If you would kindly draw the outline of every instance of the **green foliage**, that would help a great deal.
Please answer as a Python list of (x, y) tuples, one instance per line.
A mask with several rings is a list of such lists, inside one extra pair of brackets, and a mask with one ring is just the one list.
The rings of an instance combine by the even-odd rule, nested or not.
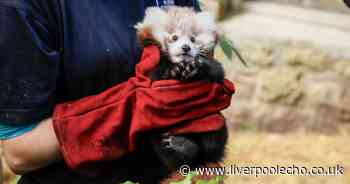
[[(224, 180), (224, 176), (218, 176), (208, 181), (204, 180), (200, 180), (195, 183), (198, 184), (219, 184)], [(177, 182), (173, 182), (170, 184), (192, 184), (193, 178), (198, 175), (197, 174), (193, 172), (192, 172), (188, 174), (184, 180)]]
[[(234, 47), (234, 45), (232, 41), (223, 35), (219, 38), (219, 44), (225, 55), (229, 60), (232, 60), (233, 58), (233, 54), (235, 54), (243, 65), (247, 67), (248, 66), (247, 63), (242, 56), (236, 47)], [(205, 6), (204, 2), (201, 0), (199, 0), (199, 5), (202, 9)], [(220, 0), (220, 3), (224, 2), (222, 1), (224, 0)]]
[(233, 54), (235, 54), (244, 66), (248, 66), (246, 61), (244, 59), (240, 53), (236, 47), (235, 49), (233, 42), (231, 40), (224, 36), (221, 36), (219, 39), (219, 44), (225, 55), (229, 60), (232, 60), (233, 58)]
[(201, 180), (196, 183), (197, 184), (219, 184), (223, 182), (224, 178), (224, 176), (218, 176), (212, 179), (213, 180), (207, 181)]
[(227, 39), (225, 37), (221, 37), (219, 40), (219, 42), (220, 46), (227, 58), (231, 60), (233, 57), (233, 50), (231, 44), (231, 42)]
[(192, 180), (194, 176), (195, 178), (196, 174), (193, 172), (192, 172), (188, 174), (184, 180), (177, 182), (171, 182), (171, 184), (192, 184)]
[(129, 181), (125, 182), (120, 184), (138, 184), (140, 183), (136, 183)]
[[(219, 184), (224, 181), (224, 176), (218, 176), (208, 181), (204, 180), (200, 180), (195, 183), (198, 184)], [(193, 172), (190, 173), (186, 176), (184, 180), (176, 182), (172, 182), (169, 184), (192, 184), (192, 181), (195, 176), (197, 176), (197, 174)], [(137, 184), (139, 183), (135, 183), (128, 181), (124, 183), (121, 184)]]

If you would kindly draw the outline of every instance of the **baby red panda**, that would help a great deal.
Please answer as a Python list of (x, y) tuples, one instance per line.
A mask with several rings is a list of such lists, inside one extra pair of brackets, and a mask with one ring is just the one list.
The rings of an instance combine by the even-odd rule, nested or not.
[[(170, 7), (165, 10), (160, 8), (150, 8), (146, 10), (146, 14), (144, 20), (135, 26), (139, 38), (141, 43), (150, 42), (158, 44), (162, 54), (159, 66), (152, 72), (150, 77), (154, 80), (176, 79), (181, 80), (204, 80), (210, 82), (215, 82), (222, 83), (224, 79), (224, 71), (222, 65), (212, 57), (218, 38), (217, 27), (214, 16), (206, 12), (202, 12), (196, 13), (192, 8), (176, 7)], [(194, 167), (212, 162), (219, 162), (223, 158), (228, 135), (226, 127), (223, 127), (221, 130), (213, 132), (172, 136), (167, 134), (166, 131), (157, 133), (150, 139), (153, 149), (161, 161), (162, 167), (169, 173), (175, 170), (182, 165), (186, 164)]]
[(157, 69), (151, 74), (151, 78), (155, 80), (167, 79), (194, 80), (207, 80), (211, 82), (223, 82), (224, 76), (224, 71), (220, 63), (214, 60), (212, 55), (218, 39), (217, 27), (214, 16), (207, 12), (196, 13), (193, 9), (181, 7), (171, 7), (166, 10), (160, 8), (154, 7), (146, 10), (146, 14), (144, 20), (136, 25), (137, 33), (140, 41), (144, 44), (145, 40), (157, 43), (161, 48), (163, 56)]

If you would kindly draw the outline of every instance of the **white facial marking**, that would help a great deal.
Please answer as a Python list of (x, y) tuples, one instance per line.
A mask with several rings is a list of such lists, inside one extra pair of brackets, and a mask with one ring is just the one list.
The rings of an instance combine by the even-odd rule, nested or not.
[(167, 46), (167, 51), (170, 57), (172, 62), (177, 63), (183, 61), (184, 59), (193, 58), (198, 54), (198, 50), (195, 43), (195, 39), (194, 41), (192, 35), (187, 35), (180, 32), (176, 32), (176, 33), (170, 35), (168, 38), (166, 42)]
[(217, 25), (215, 21), (215, 16), (207, 12), (196, 13), (193, 9), (174, 7), (170, 7), (166, 10), (159, 8), (148, 8), (146, 11), (146, 15), (142, 23), (136, 24), (135, 29), (140, 30), (147, 28), (151, 29), (154, 39), (159, 42), (163, 52), (169, 55), (171, 62), (176, 63), (196, 57), (203, 49), (212, 51), (216, 44), (217, 34)]

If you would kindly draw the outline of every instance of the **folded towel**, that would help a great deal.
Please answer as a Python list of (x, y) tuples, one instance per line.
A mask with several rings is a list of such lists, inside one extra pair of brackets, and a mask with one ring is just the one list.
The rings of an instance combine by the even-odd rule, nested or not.
[(136, 150), (139, 144), (143, 142), (142, 135), (147, 132), (156, 130), (167, 129), (172, 134), (195, 133), (205, 132), (217, 130), (224, 126), (224, 118), (219, 112), (230, 105), (232, 96), (235, 90), (233, 83), (227, 80), (223, 84), (203, 82), (204, 81), (188, 82), (173, 80), (152, 81), (148, 76), (149, 72), (153, 70), (158, 64), (160, 59), (160, 51), (158, 46), (150, 45), (144, 48), (143, 55), (140, 62), (136, 67), (136, 75), (125, 82), (117, 85), (95, 96), (89, 96), (79, 100), (57, 105), (54, 111), (53, 120), (55, 132), (58, 138), (63, 156), (68, 166), (74, 170), (83, 170), (99, 162), (115, 160), (126, 154)]

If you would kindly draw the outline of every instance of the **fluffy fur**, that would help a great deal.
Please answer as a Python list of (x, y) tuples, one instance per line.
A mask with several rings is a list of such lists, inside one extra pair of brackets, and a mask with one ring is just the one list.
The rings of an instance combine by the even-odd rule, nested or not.
[[(213, 53), (218, 37), (218, 29), (213, 15), (208, 12), (204, 12), (196, 13), (192, 8), (176, 7), (172, 7), (167, 10), (164, 10), (160, 8), (150, 8), (146, 10), (146, 14), (144, 20), (136, 25), (138, 37), (141, 43), (144, 43), (151, 40), (159, 45), (162, 51), (163, 56), (160, 65), (155, 71), (151, 77), (155, 80), (168, 79), (174, 79), (189, 80), (195, 76), (196, 80), (207, 80), (213, 82), (222, 82), (224, 75), (224, 71), (221, 66), (221, 64), (213, 59)], [(203, 73), (203, 75), (199, 75), (199, 73)], [(208, 59), (212, 61), (210, 63)]]
[[(150, 8), (146, 10), (146, 14), (144, 20), (135, 26), (140, 42), (145, 43), (150, 41), (159, 45), (162, 52), (162, 56), (159, 66), (152, 72), (151, 76), (153, 80), (171, 79), (188, 80), (205, 80), (211, 82), (223, 82), (224, 78), (224, 71), (220, 63), (213, 59), (213, 55), (214, 49), (217, 43), (218, 34), (214, 16), (206, 12), (196, 13), (192, 8), (176, 7), (171, 7), (166, 10), (159, 8)], [(155, 155), (147, 155), (151, 158), (152, 172), (157, 174), (146, 176), (139, 182), (144, 183), (150, 182), (155, 183), (159, 183), (161, 179), (165, 177), (182, 165), (187, 164), (194, 167), (212, 162), (220, 162), (224, 156), (225, 147), (228, 135), (226, 127), (221, 128), (223, 129), (213, 132), (173, 136), (167, 134), (166, 130), (150, 133), (143, 149), (145, 154), (150, 153)]]

